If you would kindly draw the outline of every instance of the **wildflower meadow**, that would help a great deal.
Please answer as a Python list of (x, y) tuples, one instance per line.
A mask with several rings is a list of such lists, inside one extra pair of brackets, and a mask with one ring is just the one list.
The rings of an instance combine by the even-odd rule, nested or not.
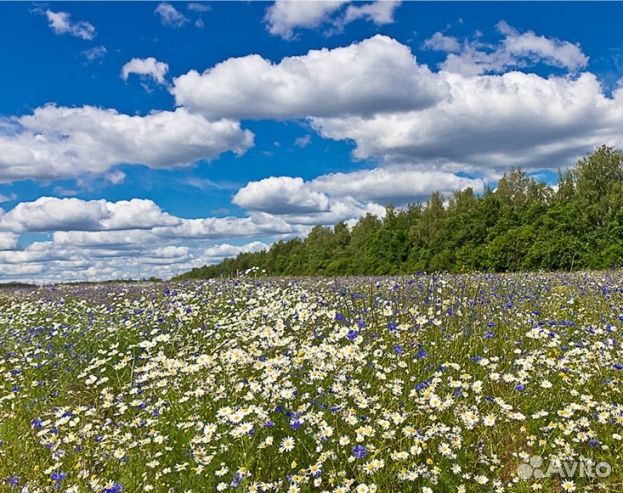
[(623, 479), (623, 272), (606, 273), (473, 275), (418, 275), (405, 277), (325, 279), (244, 278), (198, 282), (77, 285), (0, 291), (0, 492), (128, 493), (133, 492), (329, 492), (336, 493), (443, 492), (622, 491)]

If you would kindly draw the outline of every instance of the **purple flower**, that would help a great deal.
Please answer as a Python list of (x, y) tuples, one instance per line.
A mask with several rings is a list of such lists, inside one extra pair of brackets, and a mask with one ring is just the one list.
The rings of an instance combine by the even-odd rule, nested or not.
[(354, 330), (350, 330), (347, 335), (347, 338), (351, 341), (352, 341), (358, 337), (359, 333), (358, 331)]
[(623, 364), (620, 363), (616, 363), (613, 365), (615, 369), (619, 370), (623, 370)]
[(515, 386), (515, 390), (519, 391), (523, 391), (525, 389), (525, 385), (521, 384), (519, 384)]
[(55, 481), (63, 481), (66, 477), (66, 473), (62, 472), (53, 472), (51, 475), (51, 479)]
[(352, 448), (352, 450), (353, 456), (358, 459), (364, 458), (366, 454), (366, 448), (362, 445), (357, 445)]
[(420, 348), (416, 354), (416, 358), (421, 359), (423, 359), (427, 357), (427, 352), (424, 348)]
[(490, 339), (494, 337), (495, 333), (491, 331), (488, 331), (485, 333), (485, 337), (486, 339)]
[(404, 351), (402, 346), (398, 344), (394, 345), (393, 349), (396, 354), (402, 354)]

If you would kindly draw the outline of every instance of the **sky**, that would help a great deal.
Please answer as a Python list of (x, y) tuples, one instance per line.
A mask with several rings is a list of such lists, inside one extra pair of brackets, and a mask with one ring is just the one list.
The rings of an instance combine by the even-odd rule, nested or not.
[(367, 212), (382, 217), (387, 204), (403, 205), (426, 200), (434, 190), (446, 194), (471, 186), (477, 193), (494, 184), (507, 170), (518, 167), (549, 183), (557, 174), (600, 145), (623, 146), (623, 4), (619, 2), (515, 2), (283, 1), (269, 2), (102, 2), (0, 3), (0, 170), (0, 281), (51, 282), (171, 276), (246, 251), (259, 251), (279, 240), (306, 235), (314, 225), (352, 224)]

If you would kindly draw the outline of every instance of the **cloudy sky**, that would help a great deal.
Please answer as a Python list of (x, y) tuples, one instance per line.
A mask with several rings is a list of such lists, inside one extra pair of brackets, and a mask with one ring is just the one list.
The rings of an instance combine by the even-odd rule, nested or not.
[(623, 146), (623, 3), (457, 3), (310, 1), (297, 2), (129, 3), (0, 3), (0, 181), (0, 280), (53, 281), (157, 276), (163, 278), (245, 251), (257, 251), (279, 239), (306, 234), (313, 225), (355, 220), (368, 212), (382, 216), (386, 203), (401, 205), (426, 199), (432, 191), (448, 192), (467, 187), (480, 191), (512, 167), (521, 167), (544, 180), (553, 180), (557, 171), (601, 144)]

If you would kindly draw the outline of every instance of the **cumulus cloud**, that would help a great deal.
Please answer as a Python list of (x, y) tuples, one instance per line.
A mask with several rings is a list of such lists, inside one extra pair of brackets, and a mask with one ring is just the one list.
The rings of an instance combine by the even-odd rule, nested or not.
[(254, 241), (243, 245), (235, 245), (227, 243), (223, 243), (206, 249), (203, 256), (213, 259), (221, 260), (230, 257), (234, 257), (241, 253), (264, 251), (269, 248), (268, 244), (258, 241)]
[(350, 5), (344, 10), (343, 6), (351, 2), (347, 0), (276, 0), (272, 6), (268, 8), (265, 17), (265, 22), (270, 33), (285, 39), (291, 39), (295, 37), (295, 31), (300, 28), (314, 29), (324, 25), (328, 25), (327, 35), (340, 30), (347, 24), (359, 19), (370, 21), (378, 25), (394, 23), (394, 12), (401, 2), (397, 0), (377, 0), (372, 2)]
[[(153, 275), (167, 277), (207, 263), (214, 263), (243, 251), (260, 251), (268, 246), (256, 238), (275, 238), (306, 234), (308, 226), (288, 223), (282, 218), (255, 211), (245, 217), (212, 217), (188, 219), (173, 216), (163, 211), (153, 201), (141, 199), (112, 202), (104, 200), (85, 200), (73, 198), (42, 197), (32, 202), (21, 203), (6, 212), (0, 208), (0, 274), (6, 279), (44, 280), (48, 281), (63, 280), (149, 277)], [(26, 233), (52, 233), (49, 240), (34, 242), (24, 248), (19, 247), (19, 236)], [(247, 244), (218, 243), (223, 237), (230, 239), (252, 237)]]
[(169, 238), (196, 239), (202, 238), (207, 239), (218, 239), (240, 237), (262, 236), (292, 234), (302, 233), (304, 229), (281, 218), (271, 214), (260, 212), (255, 212), (246, 217), (214, 217), (191, 219), (185, 219), (177, 226), (165, 228), (155, 228), (154, 233), (160, 237)]
[(313, 50), (303, 56), (287, 57), (275, 64), (257, 55), (229, 59), (200, 74), (193, 70), (175, 79), (171, 90), (178, 104), (211, 117), (217, 115), (230, 118), (300, 118), (314, 116), (321, 117), (358, 114), (362, 115), (407, 109), (420, 109), (434, 104), (447, 96), (447, 87), (444, 81), (439, 79), (425, 66), (419, 65), (409, 48), (386, 36), (377, 36), (342, 48)]
[(188, 21), (188, 19), (172, 5), (166, 2), (162, 2), (155, 8), (154, 12), (160, 19), (162, 25), (169, 27), (175, 28), (179, 28), (185, 25)]
[(8, 212), (0, 216), (0, 230), (19, 232), (69, 231), (76, 230), (86, 231), (109, 230), (150, 229), (160, 226), (175, 226), (182, 221), (164, 212), (151, 200), (135, 199), (127, 201), (109, 202), (103, 199), (86, 201), (76, 198), (41, 197), (32, 202), (21, 202)]
[(313, 119), (313, 125), (325, 137), (356, 142), (355, 156), (359, 158), (374, 158), (386, 163), (405, 162), (454, 170), (476, 170), (480, 172), (520, 165), (525, 168), (556, 168), (571, 165), (576, 158), (603, 144), (621, 146), (623, 139), (620, 129), (623, 118), (623, 89), (619, 88), (610, 98), (605, 95), (598, 80), (593, 74), (585, 73), (576, 78), (562, 77), (543, 78), (535, 74), (509, 72), (499, 76), (468, 76), (442, 71), (439, 75), (445, 80), (450, 88), (450, 97), (435, 106), (418, 111), (380, 113), (368, 118), (357, 116)]
[[(197, 266), (213, 263), (242, 252), (264, 250), (276, 239), (306, 235), (315, 224), (332, 225), (343, 220), (350, 224), (367, 213), (383, 217), (385, 213), (383, 204), (389, 201), (400, 204), (424, 198), (433, 190), (449, 191), (470, 186), (478, 190), (482, 188), (482, 181), (438, 172), (423, 172), (413, 168), (391, 168), (364, 170), (349, 173), (334, 173), (306, 181), (299, 177), (275, 177), (249, 183), (234, 196), (233, 202), (246, 209), (249, 215), (241, 217), (209, 217), (189, 219), (173, 216), (163, 211), (152, 200), (136, 199), (115, 202), (69, 198), (42, 197), (34, 201), (21, 203), (6, 212), (0, 211), (0, 274), (7, 279), (43, 280), (47, 281), (84, 279), (93, 280), (112, 278), (169, 277)], [(25, 233), (52, 233), (49, 240), (36, 242), (19, 249), (18, 236)], [(248, 237), (247, 243), (236, 242)]]
[(453, 53), (461, 51), (461, 44), (457, 38), (452, 36), (447, 36), (440, 32), (436, 32), (429, 38), (425, 40), (423, 44), (423, 48), (436, 51), (441, 51), (449, 53)]
[(72, 22), (70, 13), (61, 11), (57, 12), (48, 9), (44, 11), (36, 8), (35, 12), (45, 15), (48, 21), (50, 27), (54, 33), (59, 35), (66, 34), (86, 40), (92, 40), (96, 35), (95, 27), (87, 21)]
[[(596, 76), (590, 73), (546, 77), (517, 71), (495, 74), (460, 73), (449, 69), (433, 72), (418, 63), (408, 47), (386, 36), (376, 36), (361, 42), (330, 50), (313, 50), (305, 55), (285, 58), (276, 64), (255, 55), (227, 60), (201, 73), (192, 71), (175, 79), (171, 90), (179, 104), (213, 118), (217, 115), (235, 119), (264, 118), (290, 119), (307, 118), (322, 137), (355, 142), (354, 157), (391, 164), (406, 163), (439, 167), (445, 171), (502, 169), (512, 165), (533, 168), (554, 168), (565, 166), (600, 144), (621, 145), (622, 89), (606, 96)], [(513, 60), (539, 60), (572, 68), (580, 67), (586, 61), (578, 47), (572, 43), (538, 36), (531, 32), (521, 33), (501, 23), (498, 27), (505, 37), (498, 51), (506, 53), (500, 69)], [(452, 40), (432, 37), (428, 45), (456, 50)]]
[(158, 84), (166, 85), (166, 81), (165, 77), (168, 71), (168, 64), (157, 61), (154, 57), (142, 58), (134, 58), (123, 65), (121, 72), (121, 77), (125, 82), (131, 74), (135, 74), (144, 77), (150, 78)]
[(335, 173), (323, 175), (308, 182), (308, 186), (313, 190), (322, 192), (332, 197), (342, 197), (351, 196), (363, 201), (375, 201), (385, 204), (390, 203), (400, 205), (411, 202), (421, 201), (428, 198), (432, 192), (438, 191), (444, 194), (469, 187), (478, 192), (483, 190), (485, 182), (480, 178), (468, 178), (456, 175), (452, 173), (433, 170), (424, 170), (411, 166), (399, 166), (356, 171), (348, 173)]
[(310, 181), (305, 181), (299, 177), (272, 177), (249, 183), (238, 191), (233, 199), (233, 203), (250, 210), (279, 217), (288, 224), (313, 226), (318, 224), (331, 225), (341, 221), (351, 222), (368, 213), (381, 217), (385, 214), (384, 206), (390, 203), (401, 206), (427, 199), (434, 190), (446, 194), (458, 189), (470, 187), (479, 192), (484, 188), (485, 180), (481, 178), (466, 178), (448, 172), (424, 170), (412, 166), (392, 167), (363, 170), (347, 173), (334, 173), (320, 176)]
[(277, 214), (289, 212), (296, 213), (321, 212), (329, 210), (329, 199), (325, 194), (311, 190), (306, 186), (302, 178), (298, 177), (293, 178), (285, 177), (271, 177), (255, 182), (251, 182), (237, 192), (233, 198), (233, 203), (245, 208)]
[(395, 0), (378, 0), (371, 3), (367, 3), (348, 6), (344, 14), (343, 18), (338, 21), (339, 25), (344, 25), (359, 19), (366, 19), (378, 25), (384, 25), (394, 23), (394, 11), (402, 2)]
[(467, 75), (477, 75), (487, 73), (500, 73), (511, 68), (520, 68), (540, 63), (573, 71), (586, 67), (589, 58), (582, 52), (580, 46), (569, 42), (536, 34), (532, 31), (520, 32), (502, 20), (496, 26), (498, 30), (504, 37), (498, 45), (488, 45), (478, 41), (466, 41), (460, 48), (456, 38), (449, 38), (437, 32), (423, 44), (427, 47), (450, 53), (440, 65), (442, 69)]
[(342, 7), (348, 1), (344, 0), (303, 0), (299, 1), (293, 0), (276, 0), (272, 6), (267, 9), (265, 19), (269, 32), (274, 35), (289, 39), (293, 37), (295, 29), (300, 27), (309, 29), (318, 27), (329, 19), (330, 15)]
[(76, 176), (82, 173), (103, 173), (118, 164), (142, 164), (154, 168), (186, 166), (200, 160), (211, 159), (226, 151), (242, 153), (253, 144), (253, 134), (240, 128), (239, 122), (223, 119), (211, 121), (200, 115), (190, 113), (182, 107), (172, 112), (166, 111), (154, 112), (144, 116), (130, 116), (113, 110), (86, 106), (73, 108), (48, 105), (37, 109), (31, 114), (0, 121), (0, 181), (24, 179), (50, 179)]
[(310, 181), (305, 181), (299, 177), (272, 177), (249, 183), (238, 191), (233, 199), (233, 203), (250, 210), (268, 213), (284, 218), (288, 223), (307, 224), (332, 224), (339, 221), (358, 218), (368, 212), (382, 216), (383, 206), (389, 203), (403, 205), (427, 199), (433, 191), (438, 191), (446, 194), (455, 190), (471, 187), (476, 191), (482, 191), (485, 181), (481, 178), (466, 178), (448, 172), (424, 170), (411, 166), (395, 167), (397, 166), (344, 173), (334, 173), (320, 176)]
[(14, 233), (10, 232), (0, 232), (0, 251), (5, 250), (12, 250), (17, 247), (18, 235)]

